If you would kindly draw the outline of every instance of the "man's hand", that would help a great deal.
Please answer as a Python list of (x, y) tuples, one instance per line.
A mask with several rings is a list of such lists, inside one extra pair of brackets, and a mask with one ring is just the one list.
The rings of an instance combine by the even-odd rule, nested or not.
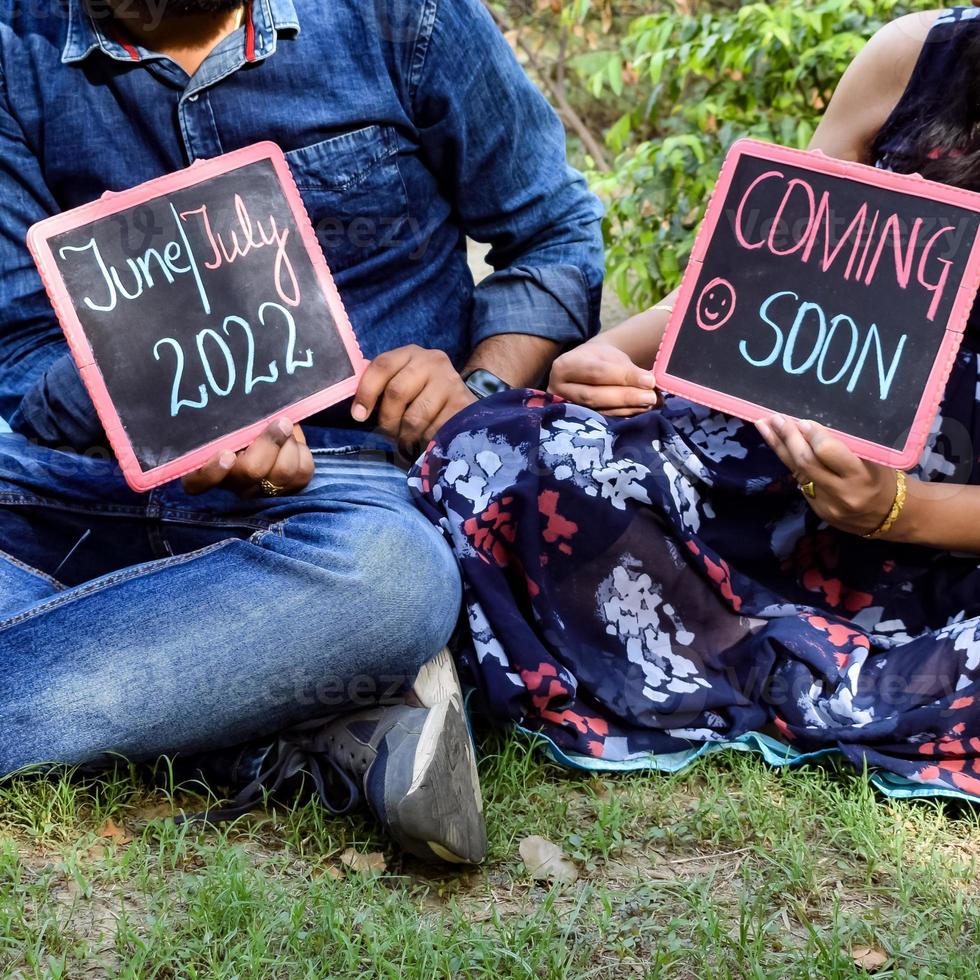
[(550, 374), (549, 392), (576, 404), (584, 405), (606, 415), (632, 416), (655, 407), (659, 401), (652, 372), (644, 370), (634, 363), (624, 351), (610, 344), (597, 340), (582, 345), (564, 354), (555, 361)]
[(774, 415), (756, 424), (761, 435), (791, 472), (799, 485), (814, 484), (814, 497), (804, 495), (807, 502), (818, 516), (840, 530), (859, 535), (870, 533), (879, 527), (891, 508), (896, 492), (896, 475), (893, 469), (860, 459), (838, 439), (821, 426), (811, 421), (797, 421), (778, 415)]
[(444, 352), (410, 345), (380, 355), (372, 361), (361, 379), (351, 411), (354, 419), (363, 423), (378, 407), (378, 426), (383, 432), (397, 441), (400, 450), (406, 458), (414, 458), (422, 451), (441, 426), (461, 410), (477, 400)]
[(217, 455), (202, 467), (185, 476), (182, 481), (185, 490), (190, 494), (200, 494), (219, 486), (234, 491), (244, 498), (263, 495), (261, 484), (264, 479), (280, 490), (285, 495), (299, 493), (309, 484), (314, 472), (314, 461), (301, 428), (292, 424), (286, 417), (273, 422), (249, 447), (237, 453), (227, 452)]

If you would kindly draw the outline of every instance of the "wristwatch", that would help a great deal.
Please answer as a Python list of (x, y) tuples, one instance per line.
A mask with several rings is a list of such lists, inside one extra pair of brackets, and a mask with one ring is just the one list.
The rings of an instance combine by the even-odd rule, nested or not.
[(464, 382), (469, 389), (476, 397), (481, 399), (507, 390), (511, 390), (512, 386), (487, 370), (478, 368), (470, 372), (463, 377)]

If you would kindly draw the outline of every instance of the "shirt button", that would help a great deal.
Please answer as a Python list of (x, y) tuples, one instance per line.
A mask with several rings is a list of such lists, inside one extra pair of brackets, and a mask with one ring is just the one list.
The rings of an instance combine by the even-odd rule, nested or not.
[(196, 102), (199, 98), (198, 94), (193, 94), (188, 97), (187, 101), (190, 102)]

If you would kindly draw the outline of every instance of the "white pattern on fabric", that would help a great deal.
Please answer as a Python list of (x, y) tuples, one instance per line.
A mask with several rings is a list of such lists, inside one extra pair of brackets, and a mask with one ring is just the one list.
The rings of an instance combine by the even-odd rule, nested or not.
[[(624, 646), (629, 660), (640, 667), (644, 680), (643, 695), (656, 703), (666, 702), (671, 694), (686, 694), (708, 686), (691, 660), (673, 651), (672, 640), (678, 639), (672, 630), (662, 628), (658, 611), (664, 602), (659, 588), (646, 573), (631, 574), (628, 566), (639, 564), (633, 559), (625, 555), (620, 563), (600, 585), (598, 591), (600, 613), (608, 634), (616, 636)], [(687, 634), (674, 610), (668, 606), (670, 626)]]
[(499, 487), (508, 485), (521, 471), (526, 464), (523, 454), (503, 440), (492, 438), (484, 430), (462, 435), (453, 441), (453, 456), (447, 465), (444, 478), (459, 495), (472, 502), (474, 512), (478, 513), (484, 510)]
[[(703, 452), (706, 457), (716, 462), (729, 458), (745, 459), (747, 455), (747, 449), (735, 438), (744, 423), (740, 420), (699, 405), (691, 405), (690, 410), (676, 415), (673, 419), (675, 428), (686, 437), (690, 443)], [(675, 399), (668, 399), (672, 405), (676, 404)]]

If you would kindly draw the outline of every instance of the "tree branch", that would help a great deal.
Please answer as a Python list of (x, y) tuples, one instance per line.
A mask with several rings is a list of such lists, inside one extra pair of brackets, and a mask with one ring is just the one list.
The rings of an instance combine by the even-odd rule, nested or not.
[[(540, 79), (554, 102), (557, 110), (567, 126), (577, 135), (598, 169), (603, 172), (609, 172), (611, 167), (601, 144), (569, 102), (565, 93), (565, 80), (564, 67), (567, 45), (567, 33), (563, 30), (561, 37), (559, 58), (555, 67), (556, 77), (552, 78), (550, 73), (544, 70), (536, 54), (524, 40), (519, 32), (515, 32), (516, 44), (525, 56), (529, 65)], [(508, 33), (512, 30), (499, 13), (492, 8), (488, 8), (502, 32)]]

